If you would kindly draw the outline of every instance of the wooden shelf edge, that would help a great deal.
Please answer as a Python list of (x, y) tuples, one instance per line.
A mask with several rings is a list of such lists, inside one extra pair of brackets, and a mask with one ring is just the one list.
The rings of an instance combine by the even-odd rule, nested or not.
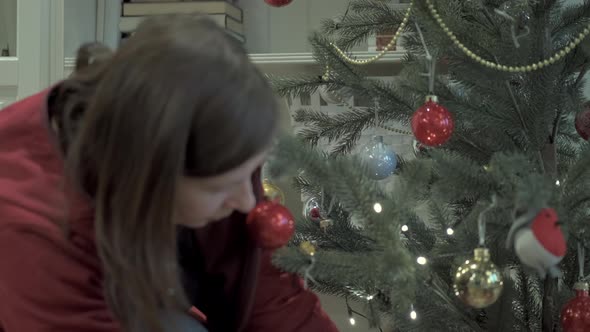
[(0, 86), (18, 86), (18, 69), (19, 59), (16, 57), (0, 57)]
[[(267, 53), (265, 54), (250, 54), (251, 60), (260, 67), (265, 74), (285, 75), (292, 74), (319, 73), (319, 67), (312, 53)], [(369, 66), (376, 66), (384, 64), (396, 64), (401, 63), (405, 53), (404, 51), (394, 51), (387, 54), (374, 64)], [(354, 52), (356, 59), (361, 60), (370, 59), (378, 53), (373, 52)], [(66, 72), (70, 72), (74, 68), (75, 58), (67, 56), (64, 60), (64, 67)]]
[[(251, 54), (250, 57), (254, 63), (261, 64), (284, 63), (294, 64), (301, 63), (317, 63), (312, 53), (268, 53), (266, 54)], [(398, 62), (402, 60), (405, 53), (404, 51), (395, 51), (386, 54), (379, 62)], [(361, 60), (369, 59), (376, 55), (376, 52), (355, 52), (354, 55), (356, 59)]]

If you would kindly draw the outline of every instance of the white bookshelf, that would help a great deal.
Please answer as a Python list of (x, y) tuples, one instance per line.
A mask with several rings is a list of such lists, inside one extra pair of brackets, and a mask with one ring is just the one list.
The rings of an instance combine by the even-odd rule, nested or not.
[[(295, 0), (287, 6), (278, 8), (271, 7), (262, 0), (237, 0), (236, 5), (242, 8), (244, 16), (244, 26), (246, 41), (245, 45), (253, 61), (259, 65), (264, 72), (270, 74), (315, 73), (320, 70), (312, 56), (307, 36), (320, 27), (322, 19), (334, 17), (341, 14), (346, 10), (348, 0)], [(68, 6), (67, 12), (69, 16), (65, 16), (65, 30), (68, 35), (65, 42), (64, 76), (70, 73), (73, 67), (75, 49), (83, 42), (96, 39), (103, 40), (112, 47), (116, 47), (118, 36), (118, 20), (121, 14), (120, 0), (64, 0)], [(395, 51), (389, 53), (376, 64), (369, 66), (371, 73), (376, 76), (390, 76), (395, 74), (404, 52)], [(354, 48), (354, 53), (360, 60), (372, 57), (375, 53), (369, 52), (367, 43)], [(83, 21), (93, 23), (85, 26), (80, 25)], [(75, 12), (79, 13), (79, 17), (70, 17)]]
[(50, 38), (59, 41), (60, 38), (52, 38), (59, 29), (59, 21), (50, 21), (50, 15), (60, 8), (61, 0), (13, 0), (2, 3), (4, 9), (10, 8), (12, 19), (1, 22), (10, 26), (5, 29), (10, 35), (7, 39), (13, 41), (11, 56), (5, 57), (0, 57), (0, 108), (4, 107), (14, 101), (35, 93), (44, 88), (48, 85), (53, 74), (51, 68), (58, 68), (63, 58), (58, 51), (59, 45), (50, 42)]

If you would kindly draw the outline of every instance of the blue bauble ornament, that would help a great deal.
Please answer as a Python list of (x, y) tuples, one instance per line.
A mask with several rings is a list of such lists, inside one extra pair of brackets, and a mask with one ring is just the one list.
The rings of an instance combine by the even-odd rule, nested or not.
[(367, 167), (371, 178), (377, 180), (381, 180), (386, 178), (394, 172), (397, 166), (397, 158), (396, 154), (390, 146), (383, 144), (383, 136), (374, 136), (372, 140), (366, 145), (362, 149), (360, 153), (361, 158)]

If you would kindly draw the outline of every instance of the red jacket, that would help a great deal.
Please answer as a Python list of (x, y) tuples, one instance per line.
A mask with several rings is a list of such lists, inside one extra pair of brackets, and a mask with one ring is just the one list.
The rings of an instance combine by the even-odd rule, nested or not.
[[(66, 203), (63, 187), (63, 162), (57, 148), (57, 143), (47, 126), (46, 103), (48, 91), (44, 91), (9, 106), (0, 112), (0, 332), (115, 332), (121, 331), (104, 301), (100, 262), (96, 252), (91, 211), (84, 209), (82, 203), (69, 212), (70, 237), (57, 223), (63, 219)], [(317, 297), (303, 288), (299, 277), (278, 270), (271, 265), (269, 252), (264, 252), (254, 246), (245, 229), (244, 216), (236, 214), (229, 218), (197, 231), (184, 228), (179, 230), (180, 263), (184, 272), (185, 289), (193, 304), (207, 316), (207, 327), (211, 332), (298, 331), (315, 331), (329, 332), (338, 330), (321, 309)], [(260, 198), (261, 188), (259, 176), (253, 178)]]

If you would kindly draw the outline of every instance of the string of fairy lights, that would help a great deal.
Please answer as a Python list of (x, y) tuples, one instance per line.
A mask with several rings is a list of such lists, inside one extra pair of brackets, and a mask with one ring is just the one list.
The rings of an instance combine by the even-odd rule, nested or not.
[[(513, 73), (520, 72), (530, 72), (538, 70), (551, 65), (562, 59), (578, 46), (590, 33), (590, 23), (562, 48), (556, 51), (551, 55), (539, 61), (522, 65), (508, 64), (501, 63), (489, 60), (470, 49), (462, 42), (446, 23), (434, 4), (433, 0), (425, 0), (429, 13), (439, 26), (458, 49), (470, 59), (481, 65), (494, 70)], [(340, 58), (350, 64), (361, 66), (371, 64), (381, 59), (394, 48), (398, 40), (408, 23), (414, 7), (414, 0), (411, 0), (400, 24), (389, 43), (379, 52), (370, 58), (361, 60), (355, 59), (354, 55), (349, 55), (335, 44), (330, 43)], [(350, 325), (355, 325), (356, 321), (353, 314), (355, 314), (365, 317), (352, 309), (349, 304), (347, 298), (346, 302)], [(411, 135), (411, 132), (395, 128), (387, 125), (379, 124), (378, 126), (384, 129), (403, 135)], [(419, 255), (416, 259), (416, 263), (422, 266), (428, 264), (428, 258)], [(409, 315), (410, 319), (415, 320), (419, 317), (412, 303)], [(375, 213), (382, 213), (384, 207), (379, 203), (375, 203), (373, 207)], [(321, 77), (328, 81), (330, 74), (330, 68), (326, 67), (325, 73)], [(340, 98), (343, 105), (353, 111), (355, 107), (344, 101), (344, 98)], [(446, 229), (447, 236), (453, 236), (455, 232), (452, 226)], [(409, 226), (404, 224), (400, 229), (403, 234), (409, 231)], [(370, 302), (374, 296), (370, 296), (365, 299)], [(519, 47), (517, 42), (513, 35), (516, 47)], [(555, 184), (559, 187), (560, 183), (558, 179)]]

